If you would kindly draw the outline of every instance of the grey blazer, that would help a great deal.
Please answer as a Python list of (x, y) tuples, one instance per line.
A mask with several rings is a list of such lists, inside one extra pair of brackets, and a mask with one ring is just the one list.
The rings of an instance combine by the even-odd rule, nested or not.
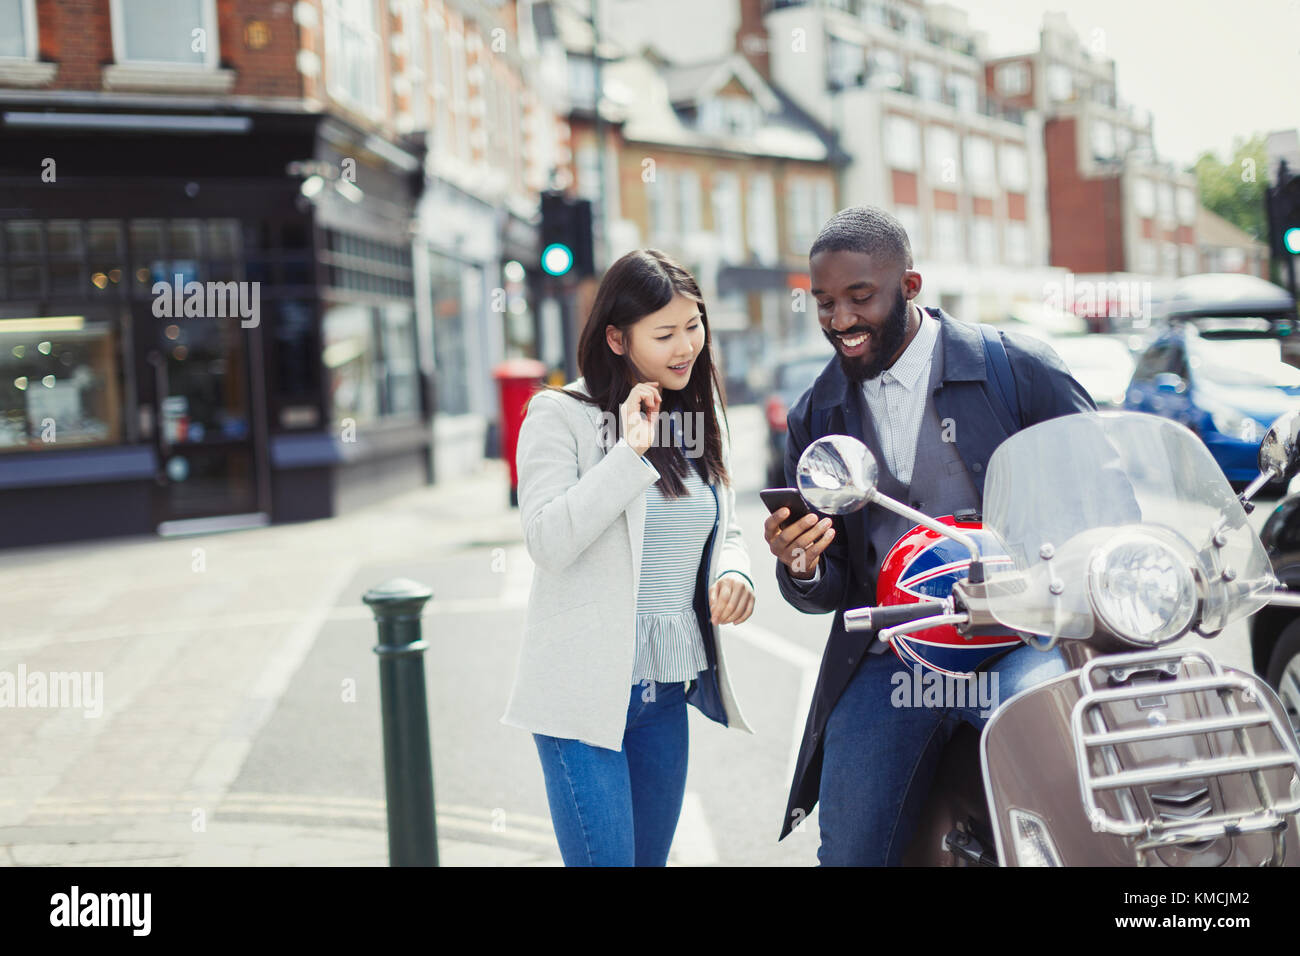
[[(535, 565), (527, 612), (526, 631), (511, 695), (502, 723), (545, 735), (577, 740), (608, 749), (621, 751), (635, 659), (635, 620), (645, 518), (644, 492), (660, 477), (622, 438), (606, 453), (600, 441), (604, 423), (597, 407), (549, 390), (531, 398), (518, 440), (519, 503), (526, 547)], [(711, 668), (693, 685), (688, 699), (714, 720), (752, 733), (738, 706), (727, 673), (718, 627), (710, 623), (706, 610), (702, 623)], [(733, 489), (725, 484), (714, 486), (720, 517), (714, 531), (706, 580), (710, 586), (720, 575), (734, 570), (749, 578), (750, 564), (736, 519)], [(724, 436), (723, 455), (729, 469), (729, 436)], [(583, 378), (567, 387), (586, 393)]]

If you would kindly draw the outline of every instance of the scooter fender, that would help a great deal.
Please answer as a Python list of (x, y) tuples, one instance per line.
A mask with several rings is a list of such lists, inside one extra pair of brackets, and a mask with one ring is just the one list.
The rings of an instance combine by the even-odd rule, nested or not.
[[(1084, 693), (1078, 669), (1016, 694), (993, 713), (981, 738), (981, 766), (1000, 865), (1125, 866), (1219, 866), (1300, 865), (1297, 815), (1287, 815), (1280, 860), (1276, 858), (1274, 832), (1244, 833), (1138, 851), (1139, 837), (1099, 831), (1085, 809), (1070, 717)], [(1192, 819), (1259, 804), (1250, 773), (1235, 773), (1128, 788), (1138, 819)], [(1126, 730), (1213, 716), (1225, 712), (1216, 692), (1163, 693), (1157, 680), (1146, 697), (1107, 706), (1105, 730)], [(1112, 751), (1125, 771), (1224, 757), (1238, 751), (1232, 732), (1213, 732), (1116, 745)], [(1296, 800), (1300, 787), (1292, 768), (1284, 767), (1261, 771), (1272, 798)], [(1271, 708), (1283, 728), (1289, 725), (1274, 692), (1254, 675), (1226, 667), (1222, 671), (1250, 682), (1261, 706)], [(1246, 730), (1253, 748), (1278, 750), (1266, 727)], [(1113, 790), (1099, 794), (1100, 805), (1112, 816), (1122, 818), (1124, 812)], [(1178, 678), (1204, 676), (1195, 664), (1183, 663)], [(1104, 774), (1103, 755), (1092, 750), (1093, 773)]]

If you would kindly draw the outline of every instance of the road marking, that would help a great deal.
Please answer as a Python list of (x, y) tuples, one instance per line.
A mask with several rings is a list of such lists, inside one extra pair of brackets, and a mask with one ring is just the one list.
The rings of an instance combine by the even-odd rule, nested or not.
[(799, 693), (794, 712), (791, 745), (788, 760), (787, 777), (793, 779), (808, 713), (812, 704), (821, 658), (806, 648), (756, 624), (748, 622), (735, 626), (733, 634), (751, 645), (796, 667), (799, 671)]
[(715, 864), (719, 861), (716, 848), (704, 811), (703, 803), (698, 793), (689, 790), (684, 795), (682, 808), (669, 857), (675, 864), (685, 866), (702, 866)]

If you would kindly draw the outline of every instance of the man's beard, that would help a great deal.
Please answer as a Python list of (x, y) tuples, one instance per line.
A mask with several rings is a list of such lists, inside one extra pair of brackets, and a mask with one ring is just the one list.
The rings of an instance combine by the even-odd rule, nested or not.
[(845, 356), (840, 350), (838, 343), (841, 335), (849, 336), (862, 330), (857, 329), (842, 333), (833, 333), (823, 328), (824, 334), (834, 347), (846, 377), (857, 383), (876, 378), (885, 370), (893, 356), (901, 347), (906, 337), (908, 313), (908, 301), (899, 288), (895, 305), (878, 332), (873, 330), (869, 341), (876, 346), (873, 354), (854, 357)]

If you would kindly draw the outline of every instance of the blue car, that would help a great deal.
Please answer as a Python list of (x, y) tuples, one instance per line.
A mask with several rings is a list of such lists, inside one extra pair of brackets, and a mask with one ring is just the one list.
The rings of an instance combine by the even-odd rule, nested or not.
[(1247, 483), (1258, 475), (1257, 459), (1260, 440), (1271, 423), (1281, 414), (1300, 406), (1300, 370), (1282, 361), (1280, 340), (1268, 321), (1247, 319), (1216, 322), (1177, 321), (1155, 340), (1139, 362), (1126, 395), (1124, 408), (1159, 415), (1183, 423), (1202, 438), (1230, 482)]

